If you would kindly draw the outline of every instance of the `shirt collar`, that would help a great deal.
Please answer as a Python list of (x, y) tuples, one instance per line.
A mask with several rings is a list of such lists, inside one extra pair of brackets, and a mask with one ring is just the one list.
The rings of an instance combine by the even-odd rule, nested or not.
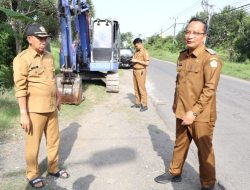
[(143, 52), (144, 50), (143, 46), (141, 49), (136, 51), (137, 52)]
[(45, 50), (44, 53), (41, 55), (38, 54), (32, 47), (28, 47), (28, 50), (29, 52), (32, 56), (34, 58), (37, 56), (43, 56), (47, 53), (46, 52)]
[(190, 54), (187, 52), (187, 55), (195, 55), (193, 56), (197, 57), (201, 54), (200, 53), (204, 51), (206, 47), (204, 46), (206, 45), (202, 44), (199, 46)]

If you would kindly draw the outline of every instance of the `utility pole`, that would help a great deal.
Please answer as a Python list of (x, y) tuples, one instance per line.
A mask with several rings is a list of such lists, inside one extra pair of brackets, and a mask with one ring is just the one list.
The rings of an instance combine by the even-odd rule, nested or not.
[[(201, 3), (204, 10), (207, 14), (208, 15), (207, 26), (207, 32), (209, 32), (210, 22), (213, 15), (213, 9), (214, 5), (210, 5), (209, 2), (209, 0), (202, 0), (202, 3)], [(207, 40), (206, 38), (205, 45)]]
[(163, 38), (163, 29), (161, 27), (160, 37)]
[(163, 41), (163, 29), (161, 28), (160, 34), (161, 44)]
[(172, 17), (174, 20), (174, 24), (173, 25), (174, 29), (173, 38), (173, 44), (175, 44), (176, 31), (176, 27), (177, 23), (176, 22), (178, 18), (179, 17)]

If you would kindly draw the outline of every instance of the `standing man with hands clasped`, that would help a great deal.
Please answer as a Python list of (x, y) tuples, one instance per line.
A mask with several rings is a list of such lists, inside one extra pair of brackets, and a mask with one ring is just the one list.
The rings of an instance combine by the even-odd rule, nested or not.
[(220, 76), (222, 66), (222, 62), (216, 53), (212, 50), (205, 47), (204, 42), (206, 38), (207, 28), (206, 23), (201, 20), (193, 17), (189, 22), (185, 32), (185, 37), (187, 49), (180, 53), (177, 63), (177, 74), (175, 96), (173, 106), (173, 111), (176, 116), (176, 137), (172, 161), (167, 172), (155, 178), (155, 181), (159, 183), (175, 182), (179, 182), (182, 180), (181, 176), (184, 163), (186, 159), (191, 141), (194, 140), (195, 143), (198, 149), (200, 180), (201, 184), (201, 190), (213, 190), (216, 182), (215, 165), (215, 159), (212, 141), (216, 118), (216, 91)]
[(147, 101), (147, 96), (146, 85), (145, 87), (146, 82), (147, 68), (149, 64), (149, 54), (147, 50), (143, 47), (142, 41), (140, 38), (136, 38), (133, 42), (133, 43), (135, 47), (136, 51), (131, 61), (133, 65), (133, 78), (135, 95), (136, 99), (136, 103), (132, 106), (130, 107), (135, 108), (140, 108), (140, 111), (143, 112), (147, 110), (148, 110)]
[(40, 177), (39, 170), (38, 157), (40, 144), (43, 133), (45, 133), (48, 158), (48, 174), (55, 177), (68, 178), (69, 174), (65, 170), (59, 169), (59, 138), (58, 115), (57, 109), (60, 109), (60, 101), (56, 86), (55, 77), (55, 70), (54, 59), (51, 53), (45, 51), (46, 41), (49, 36), (43, 26), (39, 24), (32, 24), (27, 27), (26, 34), (29, 45), (27, 49), (18, 54), (13, 61), (14, 78), (16, 93), (16, 97), (18, 101), (20, 110), (20, 122), (21, 126), (25, 131), (25, 154), (27, 167), (26, 172), (27, 179), (32, 187), (39, 188), (46, 185), (45, 181)]

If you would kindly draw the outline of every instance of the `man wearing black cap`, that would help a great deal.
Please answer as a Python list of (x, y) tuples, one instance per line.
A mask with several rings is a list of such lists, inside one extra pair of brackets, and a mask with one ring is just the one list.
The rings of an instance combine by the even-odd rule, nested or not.
[(17, 55), (13, 62), (14, 78), (16, 94), (15, 94), (19, 104), (20, 112), (20, 125), (25, 131), (25, 154), (27, 167), (26, 174), (28, 180), (32, 187), (36, 187), (37, 188), (45, 186), (45, 182), (40, 176), (39, 172), (38, 157), (40, 143), (43, 133), (45, 134), (48, 157), (48, 174), (57, 177), (64, 178), (68, 178), (69, 174), (64, 170), (59, 169), (59, 137), (58, 116), (57, 109), (60, 109), (60, 101), (56, 86), (55, 77), (55, 72), (54, 59), (51, 53), (47, 52), (45, 49), (46, 45), (46, 41), (49, 36), (43, 26), (39, 24), (32, 24), (27, 27), (26, 34), (29, 44), (28, 48)]

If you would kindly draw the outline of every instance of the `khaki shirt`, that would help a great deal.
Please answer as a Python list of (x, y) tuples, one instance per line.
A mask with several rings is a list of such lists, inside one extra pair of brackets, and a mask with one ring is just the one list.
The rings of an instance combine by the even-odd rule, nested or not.
[[(148, 51), (143, 48), (139, 51), (136, 51), (133, 57), (135, 59), (142, 61), (149, 61), (149, 55)], [(138, 64), (140, 63), (135, 63), (133, 66), (134, 69), (142, 69), (146, 68), (146, 65)]]
[(176, 117), (181, 119), (187, 111), (192, 111), (198, 115), (194, 121), (207, 122), (216, 121), (216, 91), (220, 76), (221, 69), (222, 67), (222, 63), (220, 59), (213, 50), (206, 48), (203, 44), (190, 55), (187, 50), (180, 53), (177, 64), (177, 76), (174, 103), (176, 107)]
[(14, 78), (16, 93), (16, 97), (22, 97), (27, 96), (27, 106), (28, 112), (44, 113), (56, 111), (56, 92), (55, 73), (55, 69), (53, 55), (45, 51), (43, 55), (39, 55), (36, 51), (29, 47), (29, 48), (23, 51), (16, 56), (13, 62)]

